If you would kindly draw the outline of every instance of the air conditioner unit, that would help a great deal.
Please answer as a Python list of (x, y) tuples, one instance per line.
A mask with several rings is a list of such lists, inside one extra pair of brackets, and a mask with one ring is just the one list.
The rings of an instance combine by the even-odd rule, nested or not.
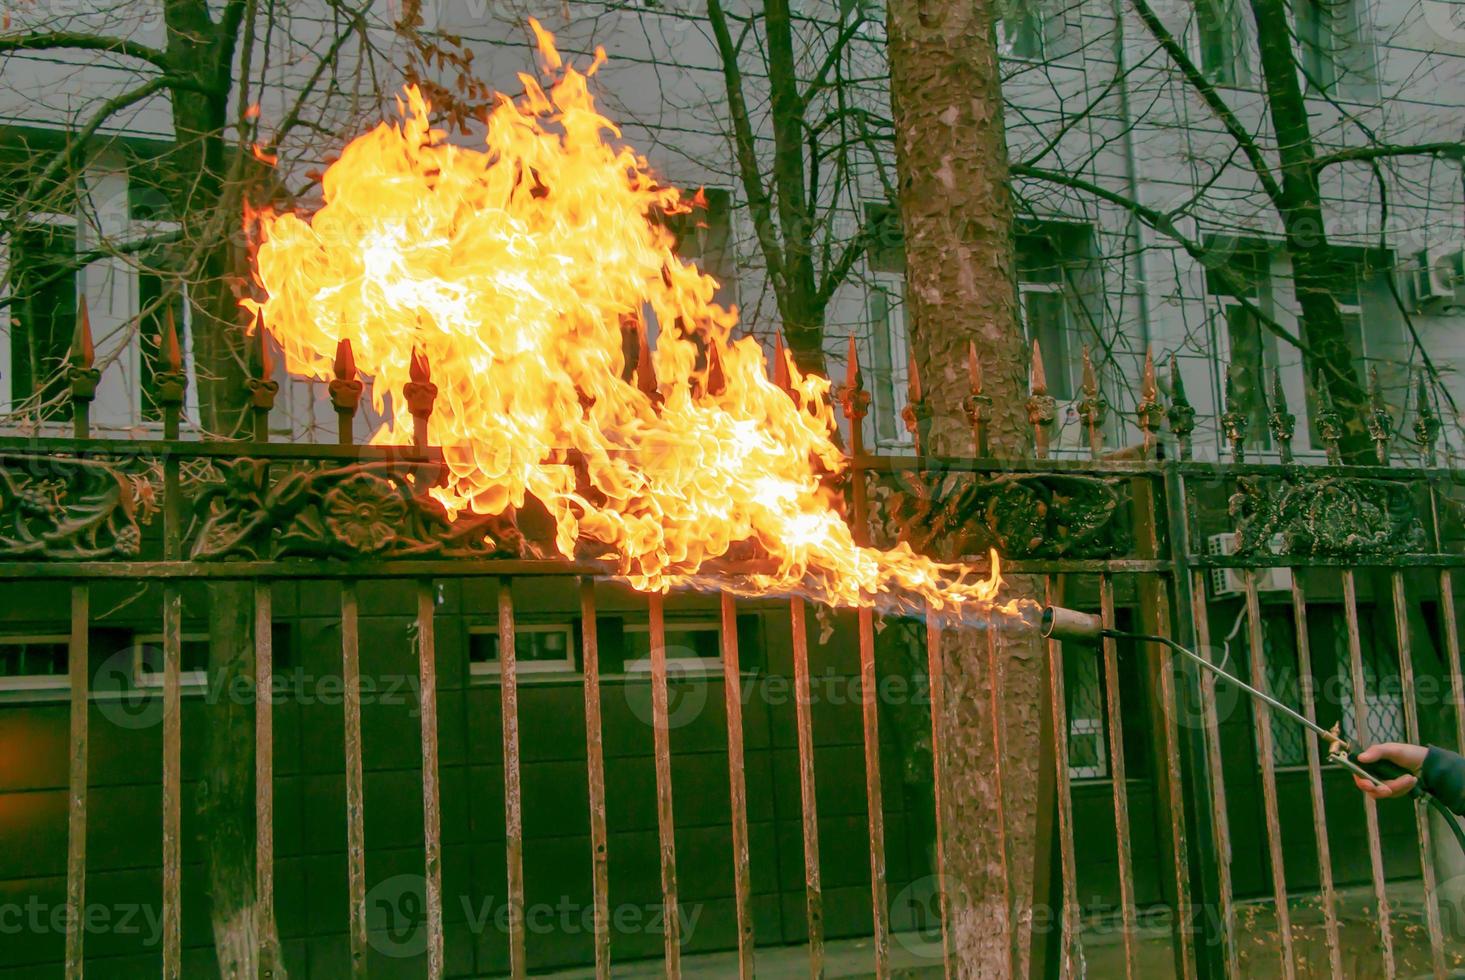
[[(1217, 597), (1241, 595), (1245, 593), (1244, 576), (1245, 569), (1233, 568), (1217, 568), (1210, 571), (1212, 594)], [(1259, 592), (1273, 592), (1290, 590), (1292, 585), (1292, 569), (1284, 567), (1254, 568), (1254, 581)], [(1207, 552), (1212, 555), (1230, 555), (1236, 552), (1236, 534), (1228, 533), (1211, 535), (1207, 540)], [(1281, 535), (1274, 535), (1269, 542), (1270, 551), (1274, 553), (1280, 552), (1282, 544)]]
[(1457, 312), (1461, 305), (1459, 294), (1465, 283), (1465, 244), (1455, 242), (1428, 247), (1416, 254), (1413, 275), (1413, 291), (1416, 308), (1424, 312), (1443, 313)]

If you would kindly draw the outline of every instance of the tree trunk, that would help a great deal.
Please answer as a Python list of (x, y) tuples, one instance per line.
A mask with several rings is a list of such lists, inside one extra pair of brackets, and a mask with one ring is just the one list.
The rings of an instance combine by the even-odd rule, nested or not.
[[(231, 171), (226, 133), (238, 25), (215, 23), (204, 0), (170, 0), (165, 5), (168, 60), (178, 73), (203, 82), (208, 92), (180, 86), (170, 92), (176, 143), (164, 161), (170, 169), (175, 211), (184, 225), (183, 252), (200, 425), (206, 436), (229, 439), (241, 434), (248, 411), (243, 330), (233, 284), (246, 267), (232, 235), (242, 220), (242, 192)], [(197, 794), (215, 948), (222, 979), (253, 980), (260, 976), (284, 979), (275, 921), (260, 922), (256, 913), (254, 777), (255, 734), (253, 701), (254, 651), (252, 590), (247, 583), (217, 583), (209, 585), (210, 698), (201, 778)]]
[[(966, 351), (974, 344), (983, 368), (985, 393), (991, 397), (989, 444), (997, 454), (1022, 456), (1032, 444), (1026, 412), (1026, 351), (1016, 317), (1012, 208), (992, 12), (989, 3), (954, 0), (891, 0), (888, 9), (889, 55), (906, 272), (906, 306), (911, 346), (932, 420), (924, 449), (938, 455), (971, 455), (974, 447), (964, 404), (970, 392)], [(952, 896), (952, 930), (960, 976), (997, 977), (1026, 973), (1036, 817), (1039, 701), (1044, 663), (1041, 644), (1002, 641), (992, 655), (985, 631), (961, 630), (943, 636), (948, 709), (939, 746), (945, 779), (945, 855)], [(1001, 710), (1002, 752), (993, 752), (993, 710)]]
[(1363, 423), (1369, 405), (1362, 380), (1356, 374), (1338, 306), (1339, 265), (1327, 235), (1316, 167), (1316, 155), (1297, 61), (1292, 44), (1292, 25), (1286, 0), (1252, 0), (1251, 9), (1257, 28), (1261, 66), (1280, 165), (1282, 201), (1277, 205), (1283, 222), (1285, 246), (1292, 263), (1293, 284), (1302, 319), (1302, 336), (1314, 353), (1307, 362), (1308, 374), (1314, 385), (1323, 377), (1335, 404), (1342, 414), (1345, 428), (1343, 455), (1352, 462), (1373, 462), (1372, 447)]

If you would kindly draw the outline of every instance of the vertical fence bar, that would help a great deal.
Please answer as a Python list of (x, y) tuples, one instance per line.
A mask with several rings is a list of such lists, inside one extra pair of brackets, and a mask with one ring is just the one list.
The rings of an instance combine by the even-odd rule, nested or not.
[(181, 734), (180, 670), (181, 650), (181, 595), (175, 587), (164, 589), (163, 624), (163, 737), (164, 755), (162, 773), (163, 831), (163, 973), (166, 980), (176, 980), (181, 974), (181, 926), (179, 905), (181, 881)]
[[(1262, 780), (1263, 804), (1267, 833), (1267, 845), (1280, 944), (1279, 955), (1283, 976), (1291, 980), (1296, 974), (1290, 911), (1288, 901), (1277, 792), (1274, 741), (1269, 707), (1259, 699), (1251, 699)], [(1255, 570), (1243, 570), (1243, 576), (1248, 632), (1248, 663), (1251, 685), (1259, 690), (1271, 693), (1267, 676), (1263, 626)]]
[(273, 759), (273, 689), (272, 594), (270, 584), (263, 580), (254, 582), (255, 708), (255, 804), (256, 850), (255, 878), (256, 896), (255, 920), (258, 949), (259, 980), (267, 980), (270, 953), (265, 947), (265, 937), (270, 935), (274, 916)]
[[(1331, 976), (1343, 976), (1337, 901), (1327, 823), (1319, 746), (1317, 740), (1309, 735), (1305, 740), (1310, 792), (1313, 811), (1320, 886), (1322, 897), (1326, 940)], [(1313, 672), (1304, 587), (1301, 582), (1301, 569), (1293, 569), (1291, 594), (1303, 714), (1309, 720), (1316, 723), (1316, 710)]]
[(68, 670), (70, 689), (70, 756), (68, 776), (68, 813), (67, 912), (65, 946), (65, 974), (68, 980), (80, 980), (84, 971), (84, 943), (89, 741), (88, 728), (89, 696), (89, 586), (77, 583), (70, 590), (71, 619), (68, 652)]
[(659, 592), (649, 595), (649, 620), (654, 747), (657, 795), (658, 832), (663, 899), (665, 972), (669, 980), (681, 977), (680, 952), (680, 925), (676, 865), (667, 680), (664, 611), (664, 598)]
[[(1413, 803), (1419, 842), (1427, 931), (1430, 943), (1432, 968), (1436, 980), (1445, 980), (1450, 971), (1445, 959), (1445, 948), (1440, 916), (1429, 812), (1424, 801), (1415, 799)], [(1417, 702), (1404, 575), (1400, 570), (1391, 573), (1391, 588), (1403, 707), (1407, 740), (1417, 744), (1420, 740), (1419, 711)]]
[(368, 944), (365, 873), (364, 812), (359, 654), (358, 602), (355, 583), (348, 580), (341, 584), (341, 613), (343, 708), (348, 877), (348, 925), (351, 957), (350, 965), (352, 980), (363, 980), (367, 975)]
[(583, 578), (580, 582), (584, 683), (592, 863), (596, 980), (610, 980), (610, 948), (608, 882), (608, 852), (599, 655), (596, 605), (593, 579)]
[[(1361, 648), (1361, 637), (1358, 614), (1356, 580), (1352, 569), (1343, 569), (1342, 574), (1345, 620), (1348, 637), (1350, 675), (1355, 724), (1353, 732), (1348, 733), (1356, 744), (1366, 744), (1369, 739), (1367, 692)], [(1386, 977), (1397, 977), (1397, 970), (1392, 932), (1392, 913), (1387, 893), (1376, 801), (1365, 795), (1363, 800), (1372, 881), (1378, 915), (1381, 953)]]
[(823, 905), (811, 711), (811, 689), (808, 661), (805, 601), (794, 597), (790, 602), (790, 611), (801, 804), (801, 816), (805, 871), (806, 899), (806, 917), (809, 939), (810, 975), (813, 980), (821, 980), (825, 975), (824, 952)]
[(944, 773), (941, 760), (943, 740), (942, 727), (945, 711), (945, 670), (940, 623), (935, 612), (928, 606), (926, 614), (926, 636), (932, 740), (933, 790), (935, 845), (935, 868), (944, 975), (949, 980), (954, 974), (950, 921), (951, 907), (946, 868), (944, 835), (948, 826), (948, 817), (944, 809)]
[[(1121, 703), (1117, 641), (1106, 637), (1102, 644), (1102, 660), (1104, 673), (1111, 780), (1115, 823), (1125, 968), (1125, 975), (1133, 980), (1136, 975), (1135, 947), (1136, 919), (1135, 890), (1132, 857), (1127, 777), (1123, 735), (1124, 715)], [(1099, 581), (1102, 620), (1106, 628), (1115, 629), (1114, 588), (1112, 576), (1104, 572)]]
[(1455, 712), (1457, 751), (1465, 753), (1465, 677), (1462, 673), (1458, 625), (1453, 592), (1453, 569), (1445, 568), (1439, 572), (1439, 585), (1441, 606), (1442, 630), (1444, 634), (1451, 688)]
[[(181, 920), (180, 916), (181, 860), (181, 708), (180, 685), (181, 639), (181, 594), (176, 586), (169, 584), (163, 589), (163, 646), (162, 877), (163, 922), (162, 927), (162, 972), (165, 980), (177, 980), (181, 973)], [(184, 400), (185, 378), (176, 325), (170, 309), (166, 316), (160, 352), (164, 370), (159, 372), (157, 402), (164, 408), (164, 438), (175, 443), (180, 437), (181, 411)], [(170, 454), (164, 465), (164, 558), (175, 561), (181, 557), (182, 516), (181, 482), (178, 460)]]
[[(1231, 868), (1232, 856), (1222, 763), (1219, 742), (1219, 720), (1215, 696), (1216, 678), (1211, 672), (1202, 670), (1199, 679), (1201, 723), (1205, 738), (1206, 766), (1209, 776), (1211, 819), (1217, 859), (1217, 895), (1221, 921), (1227, 977), (1241, 977), (1236, 939), (1236, 923)], [(1205, 572), (1194, 571), (1191, 585), (1192, 611), (1198, 643), (1203, 654), (1209, 656), (1211, 641), (1206, 596)]]
[(516, 980), (527, 977), (527, 966), (523, 856), (522, 797), (517, 678), (516, 626), (510, 578), (501, 578), (498, 587), (498, 640), (500, 665), (502, 731), (505, 795), (505, 838), (508, 904), (510, 975)]
[(424, 879), (427, 937), (427, 973), (429, 980), (440, 980), (444, 971), (443, 905), (441, 879), (441, 833), (435, 625), (435, 589), (431, 580), (423, 580), (417, 586), (416, 637), (418, 652), (424, 843)]
[[(1068, 719), (1062, 646), (1056, 639), (1046, 641), (1049, 658), (1049, 697), (1053, 731), (1055, 778), (1062, 882), (1063, 976), (1071, 979), (1084, 975), (1084, 958), (1080, 915), (1076, 893), (1077, 879), (1069, 757)], [(1062, 605), (1062, 584), (1052, 576), (1044, 576), (1045, 602), (1054, 605)]]
[(861, 678), (861, 705), (863, 721), (865, 767), (871, 877), (873, 941), (877, 979), (888, 977), (890, 973), (888, 912), (886, 894), (886, 865), (882, 784), (880, 766), (878, 688), (874, 648), (873, 610), (866, 605), (858, 610), (858, 637)]
[(753, 980), (755, 965), (755, 940), (751, 906), (751, 864), (749, 848), (744, 756), (741, 674), (740, 670), (736, 604), (731, 592), (721, 594), (721, 636), (729, 761), (731, 824), (733, 851), (735, 904), (738, 927), (739, 973), (741, 980)]

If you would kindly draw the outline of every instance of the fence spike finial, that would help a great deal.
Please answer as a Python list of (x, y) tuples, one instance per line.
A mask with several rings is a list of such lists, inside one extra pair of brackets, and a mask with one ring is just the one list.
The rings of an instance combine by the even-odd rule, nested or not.
[(338, 442), (342, 445), (350, 445), (352, 438), (352, 421), (356, 413), (363, 390), (363, 383), (357, 376), (357, 368), (350, 339), (343, 336), (339, 339), (333, 364), (334, 378), (327, 387), (338, 417)]
[(165, 308), (164, 325), (164, 331), (161, 339), (160, 354), (163, 367), (166, 372), (181, 374), (183, 369), (181, 349), (175, 317), (171, 305)]
[(1189, 459), (1191, 455), (1191, 438), (1195, 425), (1196, 411), (1188, 400), (1184, 386), (1183, 375), (1179, 367), (1178, 354), (1172, 353), (1170, 359), (1170, 406), (1166, 413), (1171, 432), (1175, 435), (1181, 459)]
[(1320, 438), (1324, 445), (1328, 462), (1335, 465), (1341, 462), (1340, 445), (1343, 433), (1342, 417), (1333, 400), (1326, 374), (1320, 371), (1316, 376), (1316, 391), (1319, 407), (1315, 417), (1315, 421)]
[(1219, 420), (1229, 443), (1234, 461), (1240, 463), (1245, 461), (1245, 443), (1248, 433), (1250, 419), (1241, 406), (1240, 393), (1237, 389), (1233, 367), (1228, 366), (1225, 376), (1224, 399), (1224, 411)]
[(414, 345), (409, 362), (409, 381), (403, 386), (403, 394), (413, 421), (413, 435), (414, 447), (420, 451), (426, 449), (428, 442), (428, 426), (439, 388), (432, 382), (430, 363), (424, 350), (419, 346)]
[(74, 335), (69, 358), (71, 366), (84, 370), (93, 368), (95, 360), (95, 352), (88, 305), (84, 296), (80, 298)]
[(1160, 401), (1152, 346), (1147, 346), (1143, 366), (1141, 393), (1141, 398), (1136, 408), (1137, 423), (1142, 432), (1144, 450), (1147, 456), (1152, 450), (1163, 422), (1164, 414)]
[(1388, 463), (1388, 444), (1392, 434), (1393, 418), (1383, 394), (1377, 365), (1370, 367), (1368, 391), (1369, 405), (1368, 409), (1367, 426), (1371, 438), (1375, 444), (1376, 457), (1379, 464), (1384, 465)]
[(1296, 416), (1289, 411), (1280, 369), (1273, 368), (1273, 393), (1268, 418), (1268, 426), (1278, 444), (1280, 460), (1284, 464), (1293, 462), (1291, 443), (1295, 432)]
[(704, 376), (704, 391), (710, 396), (716, 397), (722, 395), (726, 390), (726, 375), (722, 359), (720, 343), (710, 342), (707, 349), (707, 364)]
[(1416, 419), (1414, 423), (1414, 430), (1417, 440), (1423, 451), (1426, 464), (1430, 466), (1436, 465), (1436, 444), (1442, 425), (1432, 406), (1425, 370), (1421, 368), (1417, 373), (1416, 410)]
[(252, 407), (255, 412), (255, 441), (266, 441), (268, 436), (268, 414), (273, 408), (280, 384), (272, 378), (273, 369), (262, 313), (256, 313), (254, 330), (249, 347), (251, 375), (247, 381)]
[(1039, 458), (1047, 458), (1050, 432), (1056, 417), (1056, 400), (1049, 394), (1039, 341), (1035, 338), (1033, 342), (1029, 381), (1030, 392), (1027, 404), (1029, 422), (1033, 426), (1035, 455)]
[(1082, 348), (1082, 390), (1084, 396), (1077, 407), (1087, 429), (1091, 455), (1097, 457), (1102, 453), (1103, 443), (1103, 432), (1102, 427), (1107, 411), (1107, 406), (1102, 397), (1088, 344)]
[(848, 339), (846, 371), (846, 380), (840, 392), (841, 401), (845, 417), (853, 423), (858, 423), (866, 416), (870, 399), (869, 393), (864, 390), (858, 357), (857, 341), (852, 333)]
[(972, 427), (975, 449), (977, 457), (986, 457), (989, 451), (987, 430), (991, 397), (984, 392), (984, 375), (981, 361), (978, 355), (975, 341), (969, 341), (967, 355), (967, 365), (970, 391), (964, 403), (965, 412)]
[(73, 417), (73, 434), (78, 438), (87, 438), (90, 434), (89, 407), (95, 397), (101, 373), (95, 366), (95, 351), (86, 299), (82, 297), (79, 304), (74, 336), (68, 359), (67, 372)]

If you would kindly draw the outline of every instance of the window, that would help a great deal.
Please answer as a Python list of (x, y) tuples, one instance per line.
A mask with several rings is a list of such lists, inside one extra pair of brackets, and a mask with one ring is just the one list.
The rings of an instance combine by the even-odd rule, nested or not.
[[(665, 653), (667, 661), (683, 673), (697, 671), (720, 672), (722, 668), (720, 623), (713, 621), (666, 621), (665, 626)], [(651, 667), (650, 652), (650, 624), (626, 624), (625, 629), (626, 673), (649, 671)]]
[(1077, 397), (1081, 379), (1082, 324), (1093, 324), (1086, 298), (1095, 291), (1091, 230), (1086, 226), (1055, 223), (1033, 224), (1016, 236), (1015, 244), (1019, 299), (1019, 314), (1028, 346), (1038, 342), (1049, 392), (1056, 400), (1067, 401)]
[(997, 26), (999, 50), (1003, 56), (1022, 61), (1041, 61), (1065, 58), (1075, 53), (1079, 46), (1078, 33), (1070, 22), (1071, 11), (1068, 5), (1073, 0), (1008, 0), (1002, 6)]
[[(164, 639), (162, 634), (143, 634), (133, 638), (133, 659), (135, 683), (136, 688), (161, 688), (163, 684)], [(180, 643), (180, 686), (186, 688), (204, 688), (208, 684), (209, 641), (207, 633), (184, 633)]]
[[(1228, 371), (1236, 408), (1245, 414), (1248, 422), (1245, 443), (1246, 448), (1267, 449), (1271, 444), (1266, 401), (1277, 360), (1276, 338), (1258, 319), (1257, 311), (1270, 316), (1272, 307), (1271, 252), (1265, 243), (1246, 242), (1236, 245), (1224, 263), (1206, 270), (1207, 291), (1218, 301), (1217, 322), (1226, 356), (1218, 360), (1219, 384), (1224, 392)], [(1222, 403), (1222, 413), (1231, 407)]]
[(1036, 340), (1041, 351), (1050, 396), (1065, 401), (1074, 399), (1077, 388), (1075, 374), (1077, 356), (1070, 349), (1071, 326), (1067, 298), (1061, 283), (1040, 283), (1019, 281), (1020, 317), (1026, 342), (1030, 346)]
[(0, 692), (11, 691), (17, 692), (64, 689), (68, 687), (69, 637), (65, 635), (32, 635), (26, 636), (0, 637)]
[[(10, 399), (13, 406), (32, 398), (44, 403), (58, 398), (66, 389), (65, 364), (74, 334), (77, 311), (77, 272), (74, 267), (76, 250), (74, 221), (65, 215), (36, 215), (10, 237), (11, 293), (15, 298), (10, 309)], [(64, 400), (48, 414), (57, 415), (69, 411)]]
[(1308, 87), (1314, 91), (1367, 98), (1378, 93), (1373, 46), (1363, 0), (1294, 0), (1295, 28), (1300, 48), (1300, 61)]
[(1200, 69), (1207, 79), (1221, 85), (1238, 85), (1245, 81), (1247, 73), (1244, 58), (1244, 28), (1236, 0), (1195, 0), (1195, 17), (1192, 35), (1192, 48)]
[(1063, 659), (1068, 717), (1068, 757), (1070, 777), (1074, 779), (1103, 779), (1109, 776), (1108, 744), (1104, 719), (1105, 707), (1100, 655), (1094, 649), (1078, 649)]
[[(577, 670), (573, 628), (569, 623), (521, 624), (515, 626), (515, 654), (518, 674), (549, 673), (573, 673)], [(470, 627), (470, 669), (472, 674), (494, 676), (501, 672), (498, 628), (494, 626)]]
[[(1282, 609), (1265, 609), (1262, 616), (1262, 639), (1267, 691), (1280, 702), (1298, 711), (1302, 712), (1301, 683), (1297, 667), (1295, 635), (1290, 612)], [(1272, 744), (1272, 760), (1276, 767), (1293, 767), (1307, 765), (1307, 741), (1312, 735), (1281, 712), (1274, 710), (1269, 715)]]
[(870, 242), (867, 252), (867, 300), (870, 345), (866, 385), (871, 395), (870, 418), (877, 447), (911, 446), (912, 438), (901, 415), (908, 402), (908, 336), (904, 308), (904, 262), (900, 220), (895, 207), (883, 204), (867, 204), (865, 211), (865, 233)]

